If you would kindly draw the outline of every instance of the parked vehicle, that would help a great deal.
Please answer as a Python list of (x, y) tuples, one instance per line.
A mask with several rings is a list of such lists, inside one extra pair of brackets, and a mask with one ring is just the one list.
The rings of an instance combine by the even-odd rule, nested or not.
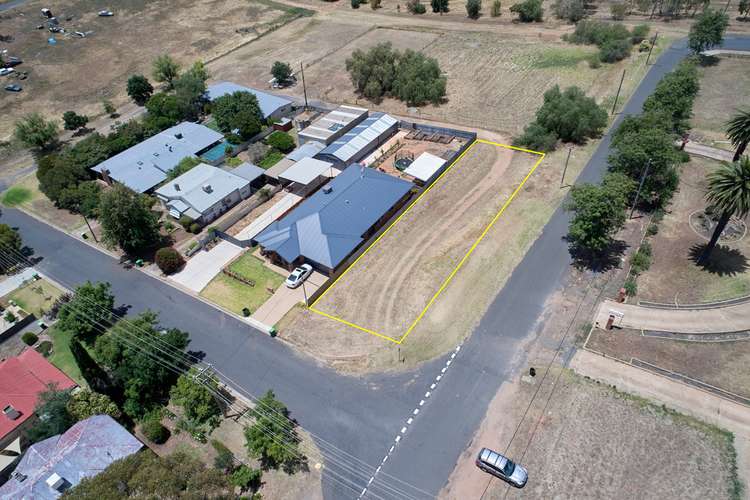
[(0, 76), (5, 76), (10, 74), (14, 72), (14, 69), (9, 67), (4, 67), (6, 68), (0, 68)]
[(112, 11), (108, 10), (102, 10), (98, 12), (98, 16), (103, 17), (110, 17), (114, 15), (114, 14)]
[(526, 469), (522, 466), (514, 463), (513, 461), (499, 453), (487, 448), (482, 448), (479, 453), (476, 459), (476, 464), (480, 469), (497, 477), (505, 481), (518, 488), (524, 488), (528, 479), (528, 474)]
[(10, 58), (9, 56), (5, 62), (5, 63), (8, 68), (16, 66), (22, 63), (22, 59), (12, 56)]
[(22, 88), (20, 85), (16, 84), (9, 84), (11, 85), (7, 85), (4, 87), (6, 91), (15, 92), (19, 92), (23, 89)]
[(313, 268), (308, 264), (303, 264), (303, 265), (294, 269), (285, 282), (285, 285), (290, 288), (295, 288), (301, 285), (309, 276), (312, 272)]

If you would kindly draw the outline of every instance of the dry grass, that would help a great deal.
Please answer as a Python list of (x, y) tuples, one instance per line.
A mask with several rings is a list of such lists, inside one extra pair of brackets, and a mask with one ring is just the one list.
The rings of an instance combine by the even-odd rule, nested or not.
[[(5, 193), (23, 192), (24, 196), (18, 200), (20, 202), (12, 204), (14, 207), (22, 209), (40, 218), (54, 226), (59, 227), (66, 231), (72, 231), (84, 225), (83, 217), (65, 210), (56, 208), (53, 202), (48, 199), (39, 189), (39, 184), (35, 174), (31, 173), (9, 189)], [(7, 201), (3, 198), (3, 202)]]

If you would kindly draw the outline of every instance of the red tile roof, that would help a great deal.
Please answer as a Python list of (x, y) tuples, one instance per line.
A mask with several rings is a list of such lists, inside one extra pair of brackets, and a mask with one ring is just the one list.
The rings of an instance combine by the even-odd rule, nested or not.
[[(33, 415), (38, 395), (46, 390), (49, 383), (56, 384), (59, 390), (75, 387), (76, 383), (61, 371), (46, 360), (43, 356), (33, 349), (27, 349), (18, 356), (0, 362), (0, 440), (7, 435)], [(9, 405), (21, 414), (16, 420), (11, 420), (1, 411)]]

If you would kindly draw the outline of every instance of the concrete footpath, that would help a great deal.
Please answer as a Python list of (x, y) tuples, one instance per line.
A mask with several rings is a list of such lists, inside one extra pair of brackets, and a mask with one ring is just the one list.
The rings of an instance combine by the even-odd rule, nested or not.
[(614, 386), (619, 390), (634, 394), (661, 403), (677, 411), (694, 417), (734, 433), (738, 472), (745, 487), (745, 497), (749, 494), (750, 480), (750, 408), (698, 389), (586, 350), (578, 350), (569, 365), (576, 373)]
[(633, 304), (625, 304), (607, 299), (600, 304), (595, 318), (596, 326), (603, 329), (607, 322), (608, 316), (613, 313), (616, 317), (614, 325), (618, 327), (642, 330), (647, 330), (682, 333), (721, 333), (736, 332), (750, 329), (750, 302), (707, 309), (659, 309), (640, 306)]

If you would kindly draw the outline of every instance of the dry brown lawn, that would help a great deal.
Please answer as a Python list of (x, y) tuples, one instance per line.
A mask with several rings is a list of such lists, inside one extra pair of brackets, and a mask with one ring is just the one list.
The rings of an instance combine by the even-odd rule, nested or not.
[[(55, 34), (58, 44), (53, 47), (46, 42), (51, 33), (34, 28), (44, 20), (39, 16), (40, 8), (49, 4), (36, 0), (0, 15), (0, 33), (14, 36), (13, 43), (3, 44), (11, 55), (20, 56), (25, 62), (16, 69), (29, 72), (28, 80), (18, 81), (25, 89), (16, 95), (4, 91), (0, 99), (5, 116), (0, 125), (0, 138), (10, 134), (14, 120), (24, 113), (38, 111), (57, 118), (67, 109), (95, 116), (102, 113), (101, 100), (110, 99), (118, 106), (128, 101), (125, 85), (130, 74), (143, 73), (150, 77), (152, 61), (160, 54), (169, 54), (186, 66), (199, 59), (209, 60), (257, 37), (271, 28), (284, 13), (270, 3), (235, 0), (213, 0), (205, 2), (182, 0), (121, 0), (110, 6), (115, 13), (115, 17), (103, 18), (97, 16), (97, 11), (107, 6), (93, 0), (74, 0), (61, 5), (49, 5), (67, 31), (93, 32), (88, 38), (80, 39), (67, 34)], [(71, 15), (72, 21), (64, 20)]]

